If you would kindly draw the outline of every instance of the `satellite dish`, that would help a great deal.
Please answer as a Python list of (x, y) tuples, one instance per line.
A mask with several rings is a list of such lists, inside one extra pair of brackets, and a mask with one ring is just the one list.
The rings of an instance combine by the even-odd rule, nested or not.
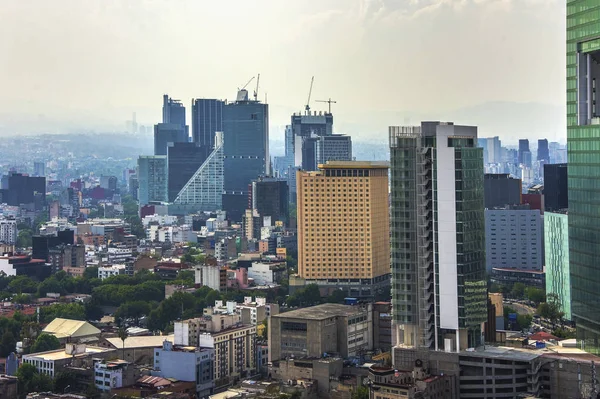
[(423, 363), (422, 360), (418, 359), (416, 359), (415, 363), (415, 367), (418, 367), (419, 368), (423, 367)]

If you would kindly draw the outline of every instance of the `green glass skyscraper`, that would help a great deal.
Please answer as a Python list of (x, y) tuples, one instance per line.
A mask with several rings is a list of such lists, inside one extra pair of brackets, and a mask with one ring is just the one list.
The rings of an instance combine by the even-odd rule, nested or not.
[(597, 89), (600, 82), (600, 0), (569, 0), (567, 4), (567, 110), (569, 213), (569, 253), (571, 284), (572, 314), (577, 326), (577, 339), (581, 348), (593, 353), (600, 353), (600, 296), (597, 291), (600, 286), (600, 110), (597, 97)]

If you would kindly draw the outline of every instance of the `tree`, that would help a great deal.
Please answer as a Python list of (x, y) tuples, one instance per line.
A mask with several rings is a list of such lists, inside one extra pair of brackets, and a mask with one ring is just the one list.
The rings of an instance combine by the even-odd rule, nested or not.
[(59, 341), (54, 335), (50, 334), (43, 333), (39, 335), (30, 349), (31, 353), (36, 353), (48, 351), (57, 349), (61, 347), (61, 345)]
[(54, 391), (58, 393), (63, 393), (69, 388), (74, 387), (77, 383), (77, 376), (75, 373), (66, 371), (68, 372), (61, 372), (56, 375), (54, 381)]
[(525, 294), (528, 299), (533, 302), (537, 304), (538, 304), (545, 301), (546, 297), (545, 290), (533, 287), (527, 287), (525, 291)]
[(543, 318), (549, 320), (554, 327), (559, 321), (562, 326), (564, 316), (564, 312), (562, 310), (562, 304), (558, 295), (554, 293), (550, 293), (547, 297), (546, 302), (542, 303), (538, 306), (537, 313)]
[(26, 230), (21, 230), (18, 232), (16, 245), (20, 248), (28, 248), (32, 246), (32, 237), (33, 235), (31, 230), (29, 229), (24, 229)]
[(35, 293), (37, 290), (37, 283), (29, 277), (21, 275), (23, 276), (18, 276), (12, 279), (8, 285), (8, 289), (13, 293)]
[(39, 373), (37, 369), (34, 365), (27, 363), (23, 363), (19, 368), (16, 373), (18, 380), (18, 390), (20, 398), (26, 398), (27, 393), (36, 392), (48, 392), (53, 390), (53, 381), (48, 375)]
[(85, 313), (85, 308), (83, 304), (77, 303), (56, 303), (49, 306), (42, 307), (40, 310), (41, 321), (49, 323), (56, 318), (61, 318), (77, 320), (86, 320)]
[(328, 296), (326, 302), (329, 303), (344, 303), (344, 301), (346, 297), (346, 293), (339, 289), (337, 289), (332, 292), (332, 294)]
[(118, 336), (122, 341), (122, 359), (125, 359), (124, 353), (125, 341), (127, 339), (128, 335), (127, 329), (123, 326), (121, 326), (118, 330)]
[(145, 301), (134, 301), (130, 302), (127, 302), (120, 306), (115, 313), (114, 316), (118, 323), (121, 325), (126, 319), (133, 318), (135, 325), (139, 325), (139, 319), (150, 314), (151, 308), (149, 303)]
[(520, 299), (524, 297), (525, 289), (526, 288), (525, 284), (521, 283), (515, 283), (511, 291), (512, 296)]
[(354, 399), (369, 399), (369, 389), (363, 386), (359, 386), (352, 394), (351, 398)]
[(7, 357), (10, 353), (15, 351), (16, 347), (17, 340), (12, 332), (8, 331), (3, 334), (0, 343), (0, 357)]

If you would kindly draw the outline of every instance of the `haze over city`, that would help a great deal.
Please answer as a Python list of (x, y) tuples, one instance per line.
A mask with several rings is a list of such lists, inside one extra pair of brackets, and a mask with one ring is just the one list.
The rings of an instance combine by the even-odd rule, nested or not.
[[(307, 98), (311, 76), (315, 76), (312, 100), (337, 99), (332, 109), (336, 116), (336, 131), (351, 134), (358, 141), (370, 139), (386, 142), (388, 125), (416, 124), (425, 119), (443, 119), (479, 126), (479, 136), (500, 135), (505, 144), (516, 143), (517, 138), (547, 137), (550, 141), (565, 141), (565, 3), (557, 0), (333, 0), (302, 2), (267, 0), (256, 2), (224, 1), (96, 1), (56, 0), (51, 2), (5, 0), (1, 8), (0, 36), (11, 39), (1, 41), (0, 84), (0, 135), (96, 131), (101, 132), (124, 131), (125, 122), (136, 111), (139, 124), (151, 126), (160, 120), (161, 94), (168, 93), (188, 106), (192, 97), (234, 99), (236, 89), (260, 72), (259, 99), (269, 96), (271, 140), (280, 140), (291, 113), (303, 110)], [(313, 104), (312, 108), (326, 110), (326, 104)]]

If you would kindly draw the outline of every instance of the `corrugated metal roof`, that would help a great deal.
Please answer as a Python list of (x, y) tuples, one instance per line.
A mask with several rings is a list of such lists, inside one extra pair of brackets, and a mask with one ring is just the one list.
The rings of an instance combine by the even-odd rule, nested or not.
[(86, 321), (72, 320), (70, 319), (56, 318), (44, 328), (43, 332), (55, 335), (58, 338), (75, 337), (79, 337), (93, 335), (99, 335), (101, 331)]

